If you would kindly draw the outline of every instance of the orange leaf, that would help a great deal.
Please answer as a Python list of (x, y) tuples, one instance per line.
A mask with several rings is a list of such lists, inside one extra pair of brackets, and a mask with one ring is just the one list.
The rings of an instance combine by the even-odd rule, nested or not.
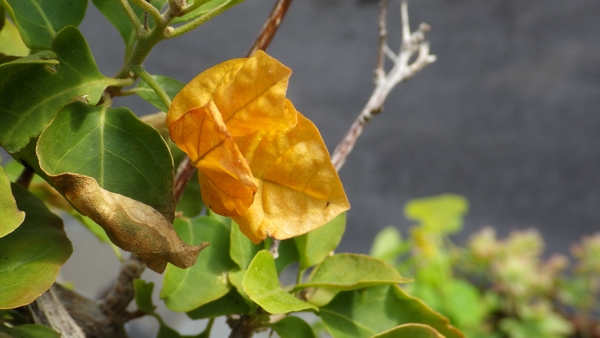
[(189, 156), (193, 163), (199, 170), (199, 178), (203, 200), (216, 213), (227, 216), (239, 215), (245, 211), (252, 203), (257, 187), (246, 160), (240, 152), (228, 131), (214, 102), (210, 101), (204, 107), (192, 108), (169, 126), (170, 135), (174, 142)]
[(183, 88), (174, 99), (170, 107), (166, 122), (167, 126), (180, 118), (192, 109), (205, 106), (210, 100), (214, 101), (232, 137), (247, 135), (259, 130), (277, 130), (286, 129), (295, 125), (296, 121), (295, 115), (287, 113), (284, 107), (285, 95), (291, 70), (262, 51), (257, 51), (252, 57), (243, 59), (235, 59), (224, 62), (201, 73)]
[(240, 216), (231, 217), (239, 224), (241, 230), (256, 244), (268, 236), (277, 239), (285, 239), (301, 235), (322, 225), (350, 207), (338, 175), (330, 160), (329, 154), (315, 125), (295, 110), (290, 101), (286, 99), (286, 110), (297, 115), (298, 123), (294, 128), (282, 131), (260, 131), (254, 134), (236, 139), (239, 148), (249, 163), (251, 170), (258, 182), (258, 189), (253, 203), (248, 210)]

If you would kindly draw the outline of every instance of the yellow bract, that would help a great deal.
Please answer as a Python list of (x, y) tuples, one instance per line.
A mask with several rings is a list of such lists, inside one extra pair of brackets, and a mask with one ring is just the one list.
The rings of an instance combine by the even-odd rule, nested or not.
[(239, 224), (241, 230), (256, 244), (268, 236), (277, 239), (285, 239), (303, 234), (324, 224), (337, 215), (350, 207), (338, 176), (330, 160), (329, 155), (317, 129), (310, 121), (297, 112), (285, 95), (291, 70), (263, 52), (258, 50), (251, 58), (230, 60), (211, 68), (197, 76), (174, 98), (167, 117), (167, 124), (172, 140), (189, 155), (194, 164), (198, 168), (203, 200), (216, 213), (231, 217)]

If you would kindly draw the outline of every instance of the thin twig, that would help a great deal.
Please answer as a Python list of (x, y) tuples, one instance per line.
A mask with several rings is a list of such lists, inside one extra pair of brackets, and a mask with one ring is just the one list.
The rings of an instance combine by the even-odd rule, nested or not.
[(265, 22), (263, 26), (259, 35), (250, 49), (248, 53), (248, 57), (252, 55), (258, 50), (265, 50), (269, 45), (274, 36), (282, 22), (286, 14), (288, 9), (292, 2), (292, 0), (278, 0), (273, 9), (270, 15)]
[(186, 186), (189, 182), (196, 171), (196, 168), (192, 164), (190, 158), (186, 155), (185, 155), (179, 166), (175, 175), (174, 188), (174, 196), (176, 201), (180, 201), (179, 200), (184, 191)]
[(145, 0), (131, 0), (132, 2), (146, 12), (147, 12), (152, 16), (155, 21), (156, 24), (161, 23), (163, 19), (161, 14), (160, 11), (151, 4)]
[(121, 5), (123, 9), (133, 25), (135, 30), (138, 37), (140, 36), (141, 23), (127, 0), (118, 0)]
[(150, 88), (154, 90), (154, 91), (168, 109), (171, 103), (171, 99), (160, 84), (140, 65), (134, 65), (131, 69), (134, 73), (144, 81)]
[[(429, 44), (424, 39), (424, 35), (431, 28), (426, 24), (421, 24), (416, 32), (411, 33), (408, 18), (408, 13), (406, 0), (401, 0), (402, 30), (402, 42), (399, 53), (397, 55), (391, 51), (385, 42), (387, 33), (385, 23), (385, 18), (388, 1), (383, 0), (380, 7), (379, 28), (379, 46), (377, 67), (375, 71), (376, 77), (376, 86), (369, 100), (342, 140), (333, 152), (331, 160), (335, 168), (339, 171), (345, 162), (346, 158), (353, 148), (359, 136), (372, 117), (382, 111), (384, 102), (391, 91), (397, 84), (407, 80), (427, 65), (433, 63), (437, 58), (429, 53)], [(383, 55), (389, 57), (393, 63), (392, 69), (386, 74), (384, 68)], [(416, 52), (417, 58), (412, 63), (408, 63)]]
[[(264, 23), (260, 33), (254, 43), (247, 56), (251, 56), (256, 50), (266, 50), (282, 22), (292, 0), (278, 0), (269, 16)], [(192, 164), (188, 156), (185, 156), (179, 166), (175, 176), (174, 189), (174, 195), (177, 202), (182, 194), (187, 184), (190, 180), (196, 169)]]
[(382, 0), (379, 5), (379, 47), (378, 58), (375, 71), (375, 77), (376, 85), (385, 75), (385, 65), (386, 51), (390, 48), (387, 48), (387, 39), (386, 18), (386, 14), (389, 0)]

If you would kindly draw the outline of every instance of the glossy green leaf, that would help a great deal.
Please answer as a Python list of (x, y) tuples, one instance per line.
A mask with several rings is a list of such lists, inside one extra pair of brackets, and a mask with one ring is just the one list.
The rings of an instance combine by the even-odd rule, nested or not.
[(273, 257), (270, 252), (266, 250), (262, 250), (256, 254), (244, 276), (243, 283), (243, 288), (248, 297), (261, 306), (266, 311), (272, 314), (279, 314), (312, 309), (317, 311), (316, 307), (295, 297), (281, 289), (278, 278)]
[(246, 270), (256, 253), (260, 250), (262, 246), (256, 245), (249, 240), (240, 230), (238, 224), (232, 222), (231, 232), (230, 236), (231, 240), (230, 255), (232, 259), (242, 270)]
[(69, 25), (78, 26), (85, 15), (88, 1), (84, 0), (56, 1), (34, 0), (3, 0), (1, 1), (18, 28), (26, 45), (31, 49), (36, 50), (50, 49), (52, 45), (52, 40), (60, 30)]
[(62, 107), (67, 103), (78, 97), (84, 99), (88, 104), (95, 105), (99, 100), (104, 90), (108, 86), (120, 83), (121, 80), (106, 78), (99, 72), (84, 38), (75, 27), (69, 26), (58, 33), (52, 46), (58, 60), (49, 59), (55, 54), (47, 51), (0, 65), (0, 97), (11, 99), (0, 101), (0, 109), (2, 113), (2, 122), (0, 126), (0, 146), (4, 147), (8, 152), (14, 153), (27, 145), (31, 138), (37, 137)]
[(312, 338), (316, 337), (310, 325), (300, 318), (293, 316), (288, 316), (268, 327), (272, 328), (280, 337), (291, 338)]
[(210, 246), (202, 251), (193, 267), (184, 270), (169, 264), (165, 274), (163, 287), (160, 294), (160, 298), (165, 300), (166, 306), (173, 311), (182, 312), (190, 311), (215, 300), (227, 294), (231, 288), (226, 274), (235, 267), (235, 263), (229, 258), (229, 230), (221, 223), (210, 217), (199, 217), (193, 220), (185, 219), (176, 219), (174, 226), (180, 238), (188, 243), (195, 245), (205, 241), (210, 242)]
[[(46, 326), (35, 324), (25, 324), (9, 328), (0, 324), (0, 337), (3, 338), (59, 338), (62, 336), (60, 334), (51, 328)], [(7, 334), (8, 336), (1, 335), (3, 333)]]
[[(117, 30), (125, 43), (126, 57), (131, 53), (137, 39), (135, 28), (118, 0), (92, 0), (93, 3), (108, 20)], [(167, 0), (153, 0), (149, 2), (155, 7), (160, 9), (165, 4)], [(143, 12), (139, 7), (132, 5), (132, 8), (140, 21), (142, 20)], [(151, 15), (148, 20), (152, 21)]]
[(142, 122), (128, 108), (108, 108), (104, 106), (90, 107), (78, 101), (64, 107), (39, 137), (37, 149), (41, 170), (50, 175), (56, 175), (66, 172), (81, 174), (94, 178), (102, 188), (134, 199), (151, 206), (172, 221), (175, 206), (175, 200), (173, 194), (173, 164), (167, 145), (155, 129)]
[(189, 21), (203, 17), (208, 20), (215, 16), (213, 11), (217, 10), (219, 13), (232, 7), (240, 3), (245, 0), (210, 0), (201, 2), (205, 2), (199, 7), (193, 11), (182, 17), (175, 18), (172, 23), (179, 23)]
[(275, 264), (278, 276), (288, 266), (299, 261), (299, 254), (296, 245), (295, 241), (292, 237), (292, 239), (284, 240), (281, 241), (278, 250), (278, 256), (275, 260)]
[(68, 259), (72, 252), (72, 246), (64, 231), (62, 220), (47, 209), (43, 202), (20, 186), (12, 184), (12, 192), (16, 199), (18, 208), (26, 213), (25, 221), (14, 231), (8, 235), (0, 238), (0, 309), (13, 308), (29, 304), (47, 290), (53, 283), (61, 267)]
[(459, 195), (449, 194), (412, 200), (407, 203), (404, 209), (405, 216), (409, 219), (420, 222), (424, 229), (428, 231), (448, 233), (454, 233), (461, 230), (463, 225), (463, 217), (467, 212), (469, 207), (467, 199)]
[(297, 290), (312, 287), (323, 287), (332, 288), (340, 290), (350, 290), (374, 285), (389, 284), (406, 283), (411, 281), (411, 279), (405, 278), (400, 275), (395, 268), (383, 261), (366, 255), (356, 254), (338, 254), (328, 258), (316, 268), (308, 282), (296, 285), (293, 290)]
[(346, 213), (345, 211), (324, 225), (301, 236), (294, 238), (298, 250), (300, 261), (300, 269), (304, 270), (321, 262), (338, 246), (345, 230), (346, 220)]
[(135, 302), (138, 309), (146, 313), (153, 313), (155, 308), (152, 299), (152, 294), (154, 287), (154, 283), (145, 281), (140, 279), (136, 279), (133, 281), (135, 300)]
[(392, 329), (374, 336), (371, 338), (396, 338), (400, 337), (421, 338), (444, 338), (444, 336), (442, 335), (433, 328), (427, 325), (421, 324), (403, 324)]
[[(151, 87), (144, 81), (140, 81), (137, 87), (134, 89), (136, 94), (146, 101), (150, 103), (162, 111), (167, 112), (169, 108), (165, 104)], [(175, 96), (185, 85), (179, 81), (165, 76), (155, 75), (152, 76), (165, 91), (172, 100)]]
[(2, 220), (0, 223), (0, 238), (5, 236), (19, 227), (25, 218), (25, 213), (17, 208), (17, 204), (12, 194), (10, 181), (4, 169), (0, 166), (0, 219)]
[(197, 319), (210, 318), (235, 314), (250, 314), (250, 308), (237, 290), (231, 289), (226, 295), (218, 299), (189, 312), (186, 314), (192, 319)]
[[(0, 31), (0, 52), (6, 55), (21, 56), (25, 56), (29, 55), (29, 49), (24, 43), (17, 29), (12, 22), (6, 20), (4, 26)], [(0, 17), (1, 20), (4, 17)]]
[(341, 292), (328, 304), (320, 309), (317, 314), (323, 321), (332, 337), (369, 337), (391, 329), (403, 324), (417, 323), (431, 326), (447, 338), (458, 338), (463, 336), (458, 330), (450, 325), (448, 320), (432, 310), (419, 300), (409, 296), (395, 284), (386, 286), (377, 286), (358, 290)]

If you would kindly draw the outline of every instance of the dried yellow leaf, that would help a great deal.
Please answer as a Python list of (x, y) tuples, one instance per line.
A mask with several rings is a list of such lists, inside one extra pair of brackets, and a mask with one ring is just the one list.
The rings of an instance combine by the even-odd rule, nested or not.
[(163, 272), (168, 262), (181, 268), (191, 267), (195, 262), (200, 251), (209, 245), (209, 243), (203, 243), (197, 246), (188, 245), (179, 238), (171, 224), (163, 215), (148, 205), (122, 195), (110, 192), (100, 187), (94, 178), (77, 174), (66, 173), (51, 177), (54, 183), (69, 201), (84, 214), (102, 226), (113, 243), (124, 250), (138, 254), (144, 261), (149, 268), (159, 273)]

